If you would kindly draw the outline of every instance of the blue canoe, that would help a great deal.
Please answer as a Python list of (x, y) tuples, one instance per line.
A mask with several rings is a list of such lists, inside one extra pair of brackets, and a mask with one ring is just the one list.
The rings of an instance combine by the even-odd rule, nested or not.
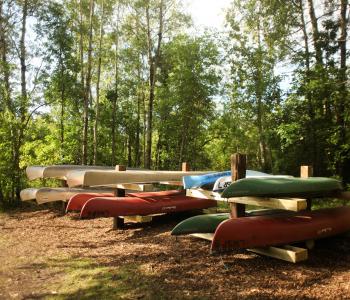
[[(183, 179), (183, 184), (185, 189), (195, 188), (202, 187), (206, 185), (214, 185), (217, 179), (221, 178), (222, 177), (231, 176), (231, 171), (226, 171), (222, 172), (210, 173), (202, 175), (184, 176)], [(247, 178), (252, 177), (261, 177), (272, 176), (272, 175), (265, 173), (257, 171), (251, 170), (246, 170), (246, 176)]]

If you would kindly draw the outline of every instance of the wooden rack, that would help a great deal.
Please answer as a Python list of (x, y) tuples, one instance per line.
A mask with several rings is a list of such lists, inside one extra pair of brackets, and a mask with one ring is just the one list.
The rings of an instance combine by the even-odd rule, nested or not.
[[(235, 218), (244, 217), (246, 205), (252, 205), (262, 207), (277, 209), (281, 209), (293, 211), (310, 210), (311, 208), (311, 199), (301, 198), (279, 198), (257, 197), (244, 197), (224, 198), (218, 193), (201, 189), (187, 189), (186, 195), (200, 198), (226, 202), (230, 204), (231, 214), (231, 218)], [(308, 259), (308, 249), (296, 247), (289, 245), (285, 245), (280, 247), (272, 247), (253, 249), (247, 249), (248, 251), (294, 263)], [(246, 171), (246, 155), (245, 155), (239, 153), (231, 155), (231, 171), (232, 181), (235, 181), (245, 177)], [(312, 176), (313, 171), (311, 166), (301, 166), (301, 177), (307, 177)], [(213, 234), (191, 234), (195, 237), (211, 241), (213, 238)], [(306, 248), (310, 248), (314, 245), (313, 241), (308, 241), (306, 244)]]
[[(125, 191), (128, 190), (147, 192), (154, 191), (154, 183), (143, 183), (141, 184), (132, 183), (128, 184), (118, 184), (112, 185), (114, 184), (103, 185), (103, 187), (107, 187), (115, 189), (115, 195), (118, 197), (125, 197)], [(113, 217), (113, 224), (112, 228), (114, 230), (123, 228), (125, 222), (140, 223), (144, 223), (151, 222), (155, 216), (165, 215), (163, 214), (155, 214), (151, 215), (142, 216), (144, 215), (127, 216)], [(157, 183), (163, 185), (179, 186), (183, 186), (183, 183), (180, 181), (162, 181)], [(182, 165), (182, 172), (189, 172), (189, 164), (185, 162)], [(116, 165), (116, 171), (126, 171), (126, 166), (122, 165)]]

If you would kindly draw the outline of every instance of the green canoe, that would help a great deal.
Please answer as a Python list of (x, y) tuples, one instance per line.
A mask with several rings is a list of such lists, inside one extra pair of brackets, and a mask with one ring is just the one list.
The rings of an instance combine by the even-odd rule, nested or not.
[(317, 177), (311, 177), (309, 178), (265, 178), (261, 179), (257, 178), (247, 178), (241, 179), (233, 183), (223, 191), (222, 196), (224, 198), (250, 196), (270, 196), (277, 197), (275, 196), (286, 197), (319, 197), (329, 195), (335, 192), (342, 190), (342, 184), (337, 180), (329, 178)]
[(216, 229), (219, 224), (225, 220), (229, 219), (230, 215), (229, 213), (217, 213), (219, 214), (214, 214), (200, 215), (189, 218), (183, 221), (175, 226), (171, 233), (173, 235), (181, 235), (195, 233), (213, 233)]
[[(214, 233), (219, 224), (224, 221), (230, 218), (230, 213), (218, 213), (216, 214), (199, 215), (187, 219), (181, 222), (175, 226), (171, 233), (173, 235), (182, 235), (196, 233)], [(256, 216), (276, 214), (290, 214), (292, 213), (284, 210), (259, 209), (261, 210), (254, 210), (246, 212), (247, 216)]]

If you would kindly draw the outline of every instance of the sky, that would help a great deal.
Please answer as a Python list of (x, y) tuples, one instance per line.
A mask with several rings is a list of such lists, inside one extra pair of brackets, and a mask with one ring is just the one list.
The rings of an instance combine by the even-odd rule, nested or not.
[(228, 8), (232, 0), (184, 0), (185, 7), (192, 16), (195, 26), (201, 28), (208, 27), (210, 28), (223, 29), (223, 27), (225, 16), (224, 9)]

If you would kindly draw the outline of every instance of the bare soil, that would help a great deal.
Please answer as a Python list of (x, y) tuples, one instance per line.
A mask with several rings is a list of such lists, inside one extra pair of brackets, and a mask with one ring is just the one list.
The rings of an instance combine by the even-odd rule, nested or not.
[(111, 230), (112, 219), (80, 220), (76, 214), (62, 215), (58, 209), (34, 207), (0, 214), (0, 299), (229, 299), (284, 298), (350, 299), (350, 236), (346, 235), (316, 242), (316, 248), (310, 252), (310, 258), (305, 262), (293, 264), (261, 256), (245, 251), (239, 251), (220, 256), (210, 256), (208, 242), (190, 237), (176, 238), (170, 235), (171, 229), (182, 219), (189, 215), (162, 216), (147, 224), (132, 224), (121, 230)]

